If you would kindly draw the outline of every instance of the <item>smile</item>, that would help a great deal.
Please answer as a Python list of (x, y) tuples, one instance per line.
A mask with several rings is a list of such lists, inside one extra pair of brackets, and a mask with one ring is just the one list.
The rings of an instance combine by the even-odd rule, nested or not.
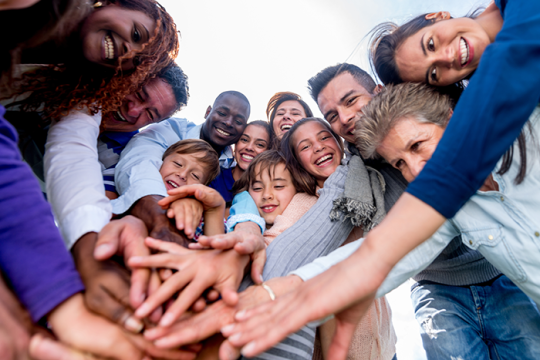
[(105, 35), (105, 57), (110, 60), (116, 59), (115, 58), (115, 54), (114, 43), (112, 37), (109, 35)]
[(290, 129), (292, 126), (292, 124), (284, 124), (280, 127), (281, 131), (285, 131), (283, 132), (290, 130)]
[(325, 166), (331, 162), (332, 162), (333, 158), (333, 155), (331, 154), (327, 154), (318, 159), (315, 163), (317, 166), (321, 166), (321, 167)]
[(469, 62), (470, 57), (469, 46), (465, 39), (464, 38), (460, 38), (460, 47), (461, 61), (461, 65), (462, 67), (466, 66)]
[(223, 136), (227, 136), (227, 137), (231, 135), (231, 134), (224, 131), (218, 128), (216, 128), (216, 130), (219, 134)]
[(261, 207), (262, 211), (266, 213), (270, 213), (274, 211), (277, 207), (277, 205), (268, 205)]
[(251, 162), (253, 159), (255, 157), (247, 154), (240, 154), (241, 158), (246, 162)]
[(168, 180), (167, 183), (174, 188), (178, 188), (180, 186), (174, 182), (170, 180)]

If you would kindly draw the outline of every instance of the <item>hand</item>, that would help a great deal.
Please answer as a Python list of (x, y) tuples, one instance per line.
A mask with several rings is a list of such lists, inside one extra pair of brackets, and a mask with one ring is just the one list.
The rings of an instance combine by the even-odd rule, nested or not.
[(173, 201), (167, 211), (167, 216), (173, 220), (174, 217), (177, 229), (183, 231), (186, 236), (190, 239), (193, 239), (196, 230), (200, 223), (204, 211), (203, 206), (198, 200), (190, 198), (184, 198)]
[(194, 249), (202, 247), (210, 247), (216, 249), (230, 249), (234, 248), (236, 252), (242, 255), (250, 255), (252, 261), (251, 272), (251, 276), (256, 285), (263, 282), (262, 274), (266, 259), (266, 245), (258, 225), (251, 222), (245, 222), (237, 224), (234, 231), (228, 234), (209, 236), (203, 236), (199, 237), (198, 244), (191, 244), (190, 248)]
[(205, 211), (222, 207), (225, 208), (225, 202), (222, 196), (216, 190), (201, 184), (195, 184), (193, 185), (185, 185), (168, 191), (169, 196), (160, 200), (159, 204), (163, 209), (167, 209), (171, 203), (177, 200), (191, 196), (192, 196), (203, 204), (204, 210)]
[(166, 214), (166, 210), (163, 210), (157, 202), (164, 197), (156, 195), (150, 195), (139, 199), (131, 209), (131, 214), (140, 219), (144, 222), (148, 230), (150, 236), (154, 238), (176, 243), (185, 247), (187, 247), (190, 242), (184, 234), (179, 233)]
[(36, 334), (31, 339), (29, 347), (29, 352), (33, 359), (38, 360), (98, 360), (104, 358), (99, 358), (89, 353), (84, 353), (70, 348), (58, 342), (46, 337), (41, 334)]
[[(185, 315), (177, 322), (170, 327), (158, 327), (151, 329), (145, 331), (145, 338), (153, 341), (157, 347), (168, 348), (201, 341), (219, 332), (225, 326), (233, 323), (235, 313), (242, 310), (251, 308), (254, 306), (268, 302), (271, 300), (267, 291), (260, 286), (251, 286), (241, 293), (240, 292), (238, 302), (235, 307), (228, 306), (222, 299), (208, 306), (203, 312), (195, 314)], [(298, 276), (287, 276), (273, 279), (267, 282), (277, 296), (287, 292), (297, 287), (302, 281)]]
[(160, 321), (159, 326), (165, 327), (169, 326), (181, 316), (203, 293), (207, 289), (212, 287), (219, 292), (226, 303), (234, 306), (238, 300), (236, 292), (243, 277), (245, 267), (248, 263), (249, 258), (238, 254), (234, 251), (210, 250), (187, 250), (175, 244), (147, 238), (146, 243), (149, 247), (166, 253), (145, 257), (137, 257), (130, 260), (129, 265), (135, 267), (165, 267), (180, 270), (162, 284), (156, 293), (151, 295), (135, 313), (137, 317), (142, 318), (169, 299), (177, 292), (181, 291), (180, 295), (168, 309)]
[[(95, 260), (93, 255), (98, 235), (95, 233), (88, 233), (79, 239), (73, 247), (72, 250), (76, 266), (86, 287), (85, 296), (85, 302), (89, 309), (103, 316), (135, 333), (140, 332), (144, 327), (142, 322), (132, 315), (132, 309), (130, 305), (130, 275), (128, 270), (113, 260), (109, 260), (99, 261)], [(141, 299), (133, 299), (142, 302)]]

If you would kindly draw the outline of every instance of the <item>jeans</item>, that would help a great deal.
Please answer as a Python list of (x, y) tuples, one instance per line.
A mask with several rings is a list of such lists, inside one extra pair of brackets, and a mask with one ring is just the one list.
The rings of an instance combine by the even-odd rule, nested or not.
[(411, 296), (416, 318), (421, 327), (421, 336), (428, 359), (466, 360), (471, 359), (540, 359), (540, 316), (536, 304), (505, 276), (501, 276), (487, 283), (470, 286), (448, 286), (428, 281), (422, 281), (413, 286)]

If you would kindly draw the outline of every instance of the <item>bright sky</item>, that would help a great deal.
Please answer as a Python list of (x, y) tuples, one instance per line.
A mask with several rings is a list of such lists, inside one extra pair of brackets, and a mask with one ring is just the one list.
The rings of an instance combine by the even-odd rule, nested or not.
[(434, 11), (448, 10), (454, 16), (463, 16), (471, 9), (487, 4), (490, 0), (432, 0), (428, 1), (412, 0), (275, 0), (271, 1), (251, 0), (159, 0), (174, 18), (181, 33), (180, 52), (177, 62), (188, 75), (191, 97), (187, 107), (176, 115), (201, 124), (207, 106), (212, 104), (218, 94), (227, 90), (236, 90), (245, 94), (251, 102), (251, 120), (267, 120), (265, 112), (267, 102), (273, 94), (279, 91), (292, 91), (301, 95), (308, 103), (316, 116), (322, 116), (307, 90), (307, 80), (325, 67), (346, 61), (358, 65), (368, 71), (367, 42), (364, 38), (373, 27), (384, 21), (393, 21), (400, 24), (419, 14)]

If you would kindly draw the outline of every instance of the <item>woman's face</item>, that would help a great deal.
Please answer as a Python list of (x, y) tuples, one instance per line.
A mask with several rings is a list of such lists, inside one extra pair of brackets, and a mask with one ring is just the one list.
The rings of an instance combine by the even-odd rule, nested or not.
[(343, 155), (341, 149), (336, 140), (326, 127), (316, 121), (309, 121), (302, 125), (292, 134), (291, 141), (298, 159), (302, 167), (310, 174), (316, 178), (319, 187), (323, 186), (324, 182), (336, 169), (340, 165)]
[(400, 171), (407, 181), (412, 182), (423, 168), (426, 163), (431, 157), (444, 133), (444, 128), (438, 125), (430, 123), (419, 123), (415, 118), (406, 118), (397, 122), (396, 124), (377, 148), (377, 152), (393, 166)]
[(248, 125), (245, 129), (240, 139), (235, 145), (235, 150), (234, 154), (236, 162), (241, 169), (245, 171), (255, 156), (267, 150), (269, 145), (269, 137), (268, 133), (264, 127), (256, 125)]
[[(117, 5), (112, 4), (97, 9), (91, 14), (86, 19), (81, 30), (81, 37), (83, 52), (84, 56), (90, 61), (107, 67), (116, 68), (120, 57), (132, 50), (140, 50), (145, 43), (147, 43), (155, 31), (156, 23), (151, 17), (140, 11), (130, 10), (123, 8)], [(128, 70), (134, 68), (133, 58), (123, 60), (121, 66), (123, 70)]]
[(284, 133), (288, 131), (292, 126), (295, 123), (299, 120), (306, 117), (305, 111), (302, 105), (298, 101), (294, 100), (291, 100), (281, 103), (275, 112), (275, 116), (273, 122), (273, 129), (275, 134), (277, 138), (281, 139), (283, 137)]
[(396, 63), (403, 80), (407, 82), (422, 82), (437, 86), (446, 86), (457, 82), (463, 79), (476, 69), (484, 50), (490, 43), (489, 37), (482, 27), (474, 20), (469, 18), (456, 18), (454, 19), (439, 19), (432, 25), (422, 29), (405, 40), (395, 53)]

